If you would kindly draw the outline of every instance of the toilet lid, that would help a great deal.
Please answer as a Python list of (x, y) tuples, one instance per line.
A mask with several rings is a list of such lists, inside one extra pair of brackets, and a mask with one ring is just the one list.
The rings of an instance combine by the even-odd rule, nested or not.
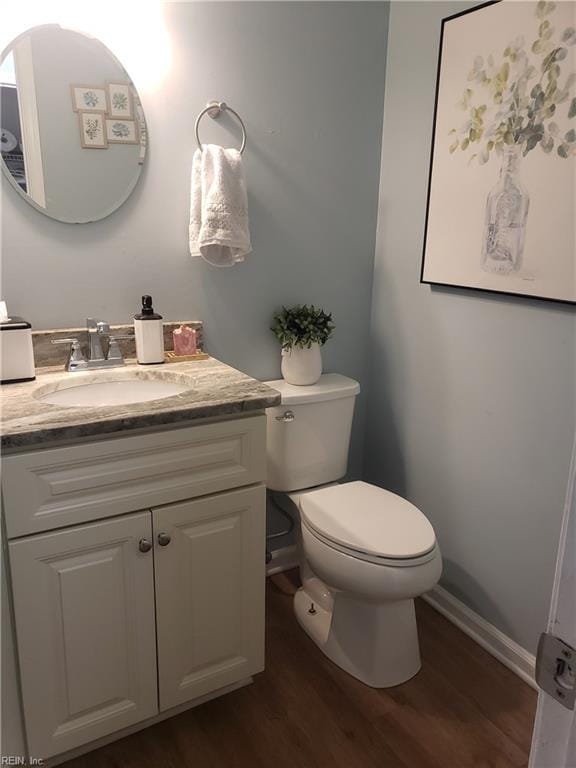
[(324, 537), (351, 550), (379, 557), (397, 559), (421, 557), (431, 551), (436, 543), (435, 534), (431, 524), (418, 508), (398, 495), (368, 483), (358, 481), (324, 488), (303, 495), (300, 500), (301, 513), (305, 523)]

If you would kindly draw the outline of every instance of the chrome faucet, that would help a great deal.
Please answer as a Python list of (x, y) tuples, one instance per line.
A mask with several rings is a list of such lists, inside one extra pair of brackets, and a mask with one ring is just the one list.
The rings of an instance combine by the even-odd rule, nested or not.
[[(79, 338), (74, 337), (52, 340), (51, 344), (70, 344), (70, 353), (65, 366), (66, 370), (70, 372), (117, 367), (126, 365), (117, 340), (134, 338), (132, 334), (111, 334), (109, 323), (102, 321), (97, 321), (89, 317), (86, 322), (88, 345), (88, 357), (85, 357)], [(108, 339), (108, 353), (105, 357), (100, 340), (105, 335)]]
[(89, 346), (89, 351), (88, 360), (92, 362), (102, 361), (105, 360), (100, 340), (100, 336), (110, 334), (110, 328), (107, 322), (101, 321), (97, 321), (92, 318), (87, 318), (86, 322)]

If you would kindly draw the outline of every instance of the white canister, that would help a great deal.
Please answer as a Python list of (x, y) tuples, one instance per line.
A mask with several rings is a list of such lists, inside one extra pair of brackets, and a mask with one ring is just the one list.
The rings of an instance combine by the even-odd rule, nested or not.
[(164, 362), (164, 333), (162, 316), (154, 312), (151, 296), (147, 295), (142, 297), (142, 311), (134, 316), (134, 323), (137, 360), (139, 364), (156, 364)]
[(0, 383), (4, 384), (35, 380), (35, 366), (32, 339), (31, 324), (19, 317), (6, 318), (0, 321)]

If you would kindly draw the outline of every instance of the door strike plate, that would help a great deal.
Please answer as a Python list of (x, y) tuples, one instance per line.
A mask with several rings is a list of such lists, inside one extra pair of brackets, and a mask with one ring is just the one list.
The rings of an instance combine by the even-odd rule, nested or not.
[(543, 633), (540, 637), (536, 660), (536, 682), (540, 688), (565, 707), (570, 710), (574, 709), (576, 698), (576, 649), (551, 633)]

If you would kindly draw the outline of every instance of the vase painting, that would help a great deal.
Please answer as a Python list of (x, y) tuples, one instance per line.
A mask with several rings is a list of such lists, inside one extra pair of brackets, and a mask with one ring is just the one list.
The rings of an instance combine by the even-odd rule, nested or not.
[(502, 164), (498, 183), (489, 193), (486, 204), (485, 224), (482, 253), (482, 267), (485, 271), (503, 275), (521, 271), (527, 220), (529, 206), (529, 193), (522, 185), (519, 172), (521, 155), (517, 147), (513, 146), (503, 151)]
[(503, 0), (482, 5), (443, 20), (421, 283), (463, 287), (576, 303), (576, 236), (573, 223), (576, 207), (576, 2), (519, 2)]

